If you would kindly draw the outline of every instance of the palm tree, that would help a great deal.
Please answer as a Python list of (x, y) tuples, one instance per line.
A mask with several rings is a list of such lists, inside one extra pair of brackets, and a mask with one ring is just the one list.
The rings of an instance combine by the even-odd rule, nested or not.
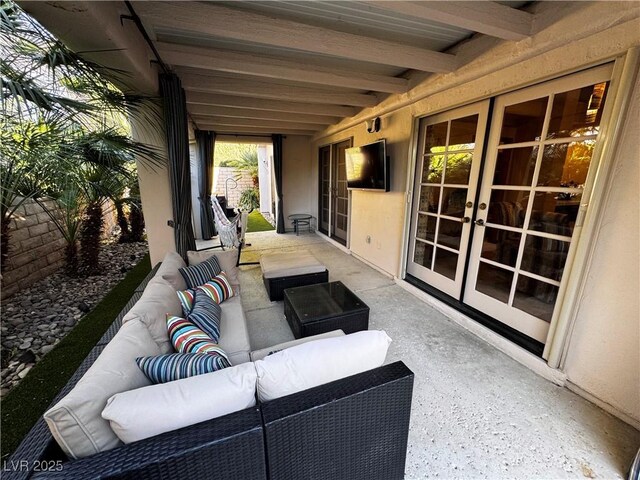
[[(96, 196), (86, 195), (72, 207), (67, 198), (70, 183), (75, 185), (72, 190), (88, 192), (95, 186), (90, 183), (82, 186), (83, 176), (92, 166), (103, 170), (104, 176), (133, 175), (132, 161), (135, 157), (153, 167), (164, 161), (155, 149), (131, 140), (126, 127), (126, 118), (135, 117), (149, 125), (163, 125), (154, 115), (156, 108), (146, 108), (157, 99), (128, 93), (115, 87), (108, 79), (115, 78), (121, 86), (127, 83), (123, 74), (90, 61), (70, 50), (21, 10), (14, 2), (3, 0), (0, 6), (0, 99), (2, 103), (0, 167), (2, 218), (2, 268), (8, 254), (9, 227), (11, 218), (19, 207), (30, 198), (38, 199), (48, 195), (59, 201), (65, 213), (65, 222), (56, 224), (67, 240), (71, 265), (77, 231), (85, 231), (85, 238), (94, 240), (98, 228)], [(76, 224), (78, 208), (88, 209), (85, 229)]]

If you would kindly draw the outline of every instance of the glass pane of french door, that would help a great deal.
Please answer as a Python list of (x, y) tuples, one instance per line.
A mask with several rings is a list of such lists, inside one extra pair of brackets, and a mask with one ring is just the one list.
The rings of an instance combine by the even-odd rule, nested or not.
[(319, 153), (320, 182), (319, 207), (318, 217), (319, 219), (319, 229), (325, 233), (328, 233), (329, 229), (330, 209), (331, 191), (330, 193), (331, 183), (331, 164), (331, 151), (329, 146), (320, 148)]
[(418, 142), (411, 233), (407, 272), (431, 285), (456, 298), (460, 296), (465, 265), (465, 258), (471, 228), (470, 220), (476, 193), (488, 107), (488, 102), (482, 102), (422, 119), (419, 123)]
[(351, 139), (343, 142), (333, 145), (332, 186), (333, 193), (332, 214), (332, 221), (331, 236), (336, 240), (346, 245), (347, 239), (349, 207), (349, 193), (347, 188), (346, 167), (346, 149), (352, 146)]
[(544, 344), (553, 317), (577, 220), (582, 208), (582, 194), (587, 180), (607, 93), (610, 68), (601, 68), (501, 96), (496, 99), (481, 190), (469, 267), (469, 273), (463, 301)]

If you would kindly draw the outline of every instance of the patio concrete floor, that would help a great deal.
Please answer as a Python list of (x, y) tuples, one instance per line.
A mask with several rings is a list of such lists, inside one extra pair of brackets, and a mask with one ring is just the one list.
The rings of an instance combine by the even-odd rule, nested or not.
[[(256, 261), (262, 252), (309, 250), (330, 269), (330, 281), (340, 280), (362, 298), (370, 307), (370, 329), (384, 329), (393, 340), (386, 362), (401, 360), (415, 373), (415, 381), (406, 470), (406, 479), (433, 478), (623, 478), (632, 459), (640, 444), (640, 432), (577, 395), (544, 379), (468, 331), (399, 286), (392, 280), (314, 234), (276, 235), (273, 231), (247, 234), (247, 241), (252, 244), (243, 251), (242, 261)], [(263, 285), (259, 266), (243, 266), (241, 274), (242, 300), (247, 314), (252, 348), (261, 348), (293, 338), (283, 314), (283, 302), (269, 302)]]

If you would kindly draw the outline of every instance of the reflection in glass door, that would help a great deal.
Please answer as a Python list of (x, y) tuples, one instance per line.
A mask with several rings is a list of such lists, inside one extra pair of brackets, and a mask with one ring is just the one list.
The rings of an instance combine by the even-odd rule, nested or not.
[(461, 292), (466, 253), (471, 229), (470, 223), (481, 161), (484, 132), (487, 120), (488, 101), (422, 119), (419, 125), (418, 154), (414, 190), (410, 248), (407, 267), (407, 272), (451, 296), (458, 298)]
[(600, 68), (498, 97), (495, 106), (471, 250), (468, 278), (463, 301), (479, 310), (545, 344), (551, 320), (553, 316), (576, 223), (586, 208), (581, 202), (595, 144), (597, 140), (610, 76), (610, 67)]

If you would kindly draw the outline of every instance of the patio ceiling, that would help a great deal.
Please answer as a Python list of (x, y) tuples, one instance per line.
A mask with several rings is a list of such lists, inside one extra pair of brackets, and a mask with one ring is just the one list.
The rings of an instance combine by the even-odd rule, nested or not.
[(320, 1), (182, 2), (137, 2), (133, 6), (151, 37), (163, 61), (177, 72), (187, 93), (188, 109), (195, 127), (229, 133), (270, 133), (312, 134), (364, 108), (376, 105), (389, 94), (407, 92), (411, 75), (419, 72), (451, 72), (461, 66), (458, 58), (447, 49), (477, 33), (512, 41), (529, 37), (534, 15), (518, 9), (528, 2), (492, 2)]

